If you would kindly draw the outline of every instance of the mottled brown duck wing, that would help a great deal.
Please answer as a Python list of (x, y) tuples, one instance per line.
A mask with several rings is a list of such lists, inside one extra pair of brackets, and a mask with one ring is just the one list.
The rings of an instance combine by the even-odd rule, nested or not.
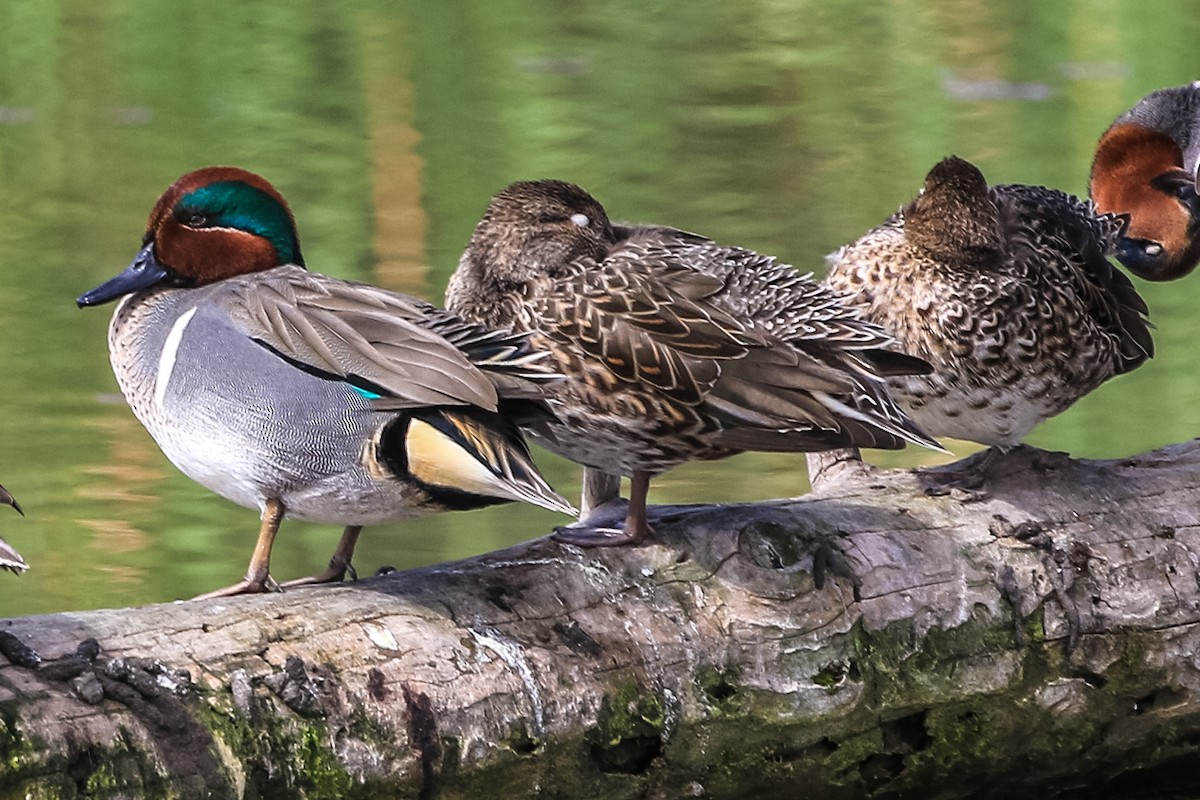
[(1154, 348), (1151, 331), (1153, 326), (1148, 319), (1148, 307), (1127, 276), (1109, 263), (1108, 274), (1096, 269), (1085, 269), (1086, 281), (1082, 283), (1080, 294), (1084, 299), (1090, 314), (1118, 338), (1120, 353), (1120, 360), (1117, 365), (1117, 374), (1130, 371), (1153, 356)]
[(838, 420), (814, 394), (840, 395), (853, 392), (855, 385), (851, 377), (793, 347), (754, 348), (741, 360), (727, 364), (720, 379), (706, 398), (706, 405), (718, 413), (718, 417), (740, 425), (777, 429), (805, 427), (838, 430)]
[(1127, 230), (1128, 216), (1105, 214), (1092, 218), (1096, 234), (1080, 251), (1082, 258), (1078, 265), (1080, 292), (1091, 315), (1118, 338), (1121, 358), (1117, 370), (1118, 374), (1132, 370), (1154, 355), (1154, 350), (1148, 306), (1127, 275), (1115, 266), (1108, 256), (1115, 252), (1116, 241)]
[(739, 322), (704, 299), (720, 287), (720, 282), (672, 262), (668, 254), (632, 251), (619, 246), (605, 262), (579, 261), (538, 302), (531, 323), (554, 345), (580, 350), (603, 364), (616, 378), (630, 384), (647, 386), (685, 404), (697, 404), (720, 376), (720, 362), (744, 357), (750, 336)]
[(827, 352), (849, 349), (857, 350), (864, 356), (875, 374), (885, 377), (931, 373), (932, 367), (924, 360), (889, 349), (895, 341), (879, 326), (864, 319), (861, 311), (834, 289), (774, 257), (739, 247), (722, 245), (704, 237), (676, 229), (658, 226), (625, 226), (617, 228), (618, 234), (632, 244), (665, 247), (692, 269), (717, 280), (720, 285), (705, 298), (740, 320), (754, 320), (753, 325), (771, 336), (804, 350)]
[(1069, 277), (1071, 287), (1089, 315), (1119, 340), (1120, 359), (1117, 374), (1132, 370), (1152, 356), (1154, 351), (1148, 307), (1128, 277), (1113, 264), (1109, 257), (1114, 251), (1117, 240), (1125, 233), (1128, 223), (1127, 215), (1097, 214), (1092, 203), (1055, 190), (1017, 185), (994, 186), (993, 193), (1005, 222), (1013, 258), (1018, 264), (1041, 262), (1049, 258), (1046, 253), (1073, 254), (1063, 259), (1063, 270)]
[(703, 410), (718, 418), (726, 428), (719, 441), (728, 447), (792, 451), (849, 445), (899, 447), (905, 439), (933, 445), (932, 439), (917, 430), (888, 399), (881, 378), (885, 375), (927, 374), (932, 368), (923, 360), (881, 349), (894, 343), (881, 328), (868, 322), (836, 292), (774, 258), (741, 248), (718, 245), (710, 240), (670, 228), (644, 226), (622, 229), (627, 248), (640, 248), (642, 255), (664, 252), (693, 273), (691, 279), (704, 288), (690, 295), (735, 317), (741, 327), (737, 338), (746, 345), (746, 356), (721, 362), (721, 376), (705, 397)]
[(495, 385), (454, 345), (429, 325), (429, 304), (373, 287), (336, 280), (287, 266), (265, 280), (225, 282), (230, 285), (221, 302), (247, 335), (302, 369), (331, 375), (386, 398), (392, 407), (470, 404), (494, 411), (498, 400)]
[(922, 431), (894, 405), (883, 382), (872, 376), (870, 365), (855, 352), (832, 352), (824, 359), (797, 349), (785, 347), (751, 351), (745, 359), (727, 364), (720, 379), (706, 399), (705, 408), (728, 425), (718, 438), (718, 444), (729, 448), (782, 451), (809, 450), (851, 446), (897, 449), (909, 441), (936, 448), (938, 443)]

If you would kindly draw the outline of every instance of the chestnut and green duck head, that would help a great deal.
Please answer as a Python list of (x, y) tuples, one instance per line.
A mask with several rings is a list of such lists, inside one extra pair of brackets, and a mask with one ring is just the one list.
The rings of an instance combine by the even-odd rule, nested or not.
[(171, 185), (156, 203), (150, 215), (140, 251), (125, 272), (77, 298), (80, 307), (105, 303), (123, 295), (158, 285), (193, 287), (290, 264), (304, 266), (296, 225), (287, 202), (272, 185), (258, 175), (235, 167), (211, 167), (193, 171)]
[(1089, 189), (1099, 211), (1129, 215), (1129, 229), (1119, 244), (1116, 256), (1131, 272), (1149, 281), (1170, 281), (1191, 273), (1200, 261), (1200, 199), (1197, 182), (1197, 169), (1200, 164), (1200, 80), (1183, 86), (1159, 90), (1145, 96), (1115, 120), (1099, 139), (1091, 171)]

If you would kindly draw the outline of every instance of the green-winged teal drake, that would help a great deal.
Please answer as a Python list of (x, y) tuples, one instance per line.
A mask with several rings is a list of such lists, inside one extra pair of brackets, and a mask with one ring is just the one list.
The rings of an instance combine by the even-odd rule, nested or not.
[(1200, 261), (1200, 197), (1197, 190), (1197, 170), (1200, 165), (1200, 80), (1191, 84), (1152, 92), (1118, 117), (1099, 139), (1092, 166), (1089, 189), (1099, 211), (1129, 214), (1129, 228), (1115, 255), (1134, 274), (1151, 281), (1167, 281), (1189, 274)]
[(557, 380), (552, 361), (530, 347), (527, 335), (484, 328), (414, 298), (306, 271), (292, 214), (283, 197), (263, 178), (237, 168), (211, 167), (186, 174), (166, 190), (151, 212), (141, 250), (125, 272), (77, 299), (81, 307), (123, 298), (113, 314), (108, 337), (113, 370), (133, 411), (171, 461), (188, 476), (232, 502), (261, 511), (260, 535), (245, 580), (213, 595), (270, 589), (269, 556), (282, 517), (346, 525), (328, 570), (298, 583), (342, 579), (362, 526), (438, 512), (519, 500), (569, 514), (575, 510), (540, 477), (515, 423), (502, 413), (511, 404), (534, 405), (547, 382)]
[[(19, 574), (28, 569), (28, 564), (17, 551), (0, 538), (0, 568)], [(19, 513), (23, 515), (23, 511), (15, 499), (4, 487), (0, 485), (0, 504), (10, 506)]]
[(895, 337), (900, 348), (931, 363), (933, 374), (891, 378), (894, 398), (923, 429), (936, 436), (961, 438), (1004, 449), (1016, 444), (1040, 422), (1059, 413), (1110, 378), (1134, 369), (1153, 354), (1146, 306), (1127, 277), (1108, 260), (1125, 228), (1124, 217), (1095, 213), (1091, 204), (1056, 190), (1026, 185), (988, 186), (983, 174), (970, 162), (952, 156), (932, 167), (918, 196), (882, 224), (830, 256), (827, 283)]
[(715, 457), (745, 450), (808, 451), (854, 446), (898, 448), (910, 441), (937, 447), (892, 402), (881, 376), (928, 371), (927, 364), (887, 349), (892, 340), (820, 284), (769, 257), (664, 226), (612, 226), (603, 207), (580, 187), (559, 180), (517, 182), (497, 194), (476, 228), (446, 291), (447, 306), (473, 322), (533, 332), (534, 345), (552, 350), (566, 381), (547, 387), (556, 419), (530, 427), (552, 450), (598, 473), (631, 476), (631, 496), (623, 527), (614, 529), (586, 522), (558, 531), (562, 540), (586, 546), (640, 542), (649, 532), (645, 499), (650, 477), (690, 459)]

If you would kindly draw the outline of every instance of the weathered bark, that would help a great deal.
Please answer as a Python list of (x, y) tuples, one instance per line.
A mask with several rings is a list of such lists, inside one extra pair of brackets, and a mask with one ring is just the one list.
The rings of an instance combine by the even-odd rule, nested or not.
[(909, 472), (860, 475), (834, 463), (809, 497), (755, 505), (657, 509), (655, 543), (640, 548), (582, 551), (543, 540), (475, 559), (345, 585), (276, 595), (0, 621), (0, 778), (0, 797), (194, 797), (901, 797), (1128, 797), (1140, 790), (1200, 790), (1200, 591), (1199, 582), (1200, 445), (1192, 443), (1118, 462), (1078, 462), (1023, 448), (991, 464), (989, 497), (925, 497)]

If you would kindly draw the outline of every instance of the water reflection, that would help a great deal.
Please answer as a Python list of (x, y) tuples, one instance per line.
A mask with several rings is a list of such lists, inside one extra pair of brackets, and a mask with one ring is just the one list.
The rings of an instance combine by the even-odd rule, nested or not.
[[(258, 526), (255, 514), (212, 496), (173, 470), (125, 407), (113, 403), (103, 313), (78, 313), (71, 299), (129, 262), (153, 199), (180, 173), (206, 163), (235, 163), (267, 175), (293, 204), (312, 268), (437, 299), (489, 195), (513, 179), (553, 176), (577, 182), (601, 198), (615, 218), (668, 223), (779, 255), (806, 270), (820, 270), (824, 254), (868, 229), (912, 196), (929, 166), (951, 151), (978, 163), (991, 180), (1039, 183), (1082, 192), (1096, 137), (1113, 117), (1149, 89), (1190, 81), (1199, 16), (1196, 2), (1174, 2), (1153, 16), (1096, 2), (811, 2), (563, 4), (518, 0), (458, 4), (361, 2), (337, 16), (314, 2), (268, 7), (216, 0), (200, 8), (132, 0), (116, 4), (10, 4), (0, 11), (0, 438), (0, 477), (29, 515), (0, 519), (1, 532), (33, 566), (22, 577), (0, 576), (0, 615), (170, 600), (229, 583), (243, 571)], [(1187, 438), (1200, 431), (1190, 319), (1200, 280), (1140, 286), (1158, 323), (1156, 360), (1111, 383), (1034, 433), (1032, 442), (1089, 456), (1117, 456)], [(547, 530), (562, 518), (539, 509), (506, 507), (370, 529), (359, 547), (359, 566), (411, 566), (488, 550)], [(654, 501), (738, 500), (799, 494), (806, 489), (802, 457), (750, 455), (726, 462), (686, 465), (655, 482)], [(288, 521), (280, 536), (272, 571), (281, 578), (308, 574), (328, 557), (338, 530)], [(568, 496), (578, 491), (575, 469), (546, 456), (547, 475)], [(911, 464), (937, 456), (911, 451), (877, 457), (886, 464)]]

